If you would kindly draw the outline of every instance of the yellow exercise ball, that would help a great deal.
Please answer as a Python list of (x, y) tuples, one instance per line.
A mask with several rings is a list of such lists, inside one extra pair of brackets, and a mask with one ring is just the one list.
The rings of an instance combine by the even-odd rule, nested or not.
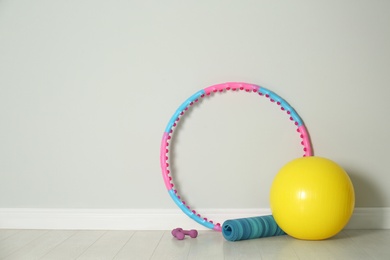
[(296, 159), (288, 163), (279, 171), (274, 180), (271, 187), (270, 198), (270, 204), (273, 216), (278, 225), (289, 235), (298, 239), (311, 240), (321, 240), (329, 238), (335, 235), (343, 229), (348, 222), (353, 213), (355, 202), (355, 197), (353, 185), (347, 173), (336, 163), (326, 158), (311, 156)]

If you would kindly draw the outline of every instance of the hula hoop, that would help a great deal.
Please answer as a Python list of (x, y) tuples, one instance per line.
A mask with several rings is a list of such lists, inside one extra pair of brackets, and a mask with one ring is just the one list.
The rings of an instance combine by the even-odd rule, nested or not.
[(169, 151), (168, 147), (175, 127), (177, 126), (178, 122), (187, 110), (201, 98), (211, 95), (212, 93), (228, 91), (243, 91), (256, 93), (269, 99), (273, 103), (275, 103), (280, 106), (281, 110), (286, 111), (290, 118), (297, 127), (297, 131), (302, 139), (301, 144), (303, 146), (304, 156), (313, 156), (312, 148), (309, 136), (306, 128), (302, 120), (295, 110), (283, 99), (273, 92), (263, 87), (247, 83), (229, 82), (230, 83), (219, 84), (208, 87), (197, 92), (191, 96), (183, 103), (179, 107), (169, 121), (166, 127), (162, 138), (160, 154), (160, 161), (164, 182), (170, 196), (178, 207), (189, 217), (198, 223), (210, 229), (221, 231), (221, 223), (214, 223), (213, 221), (203, 217), (188, 205), (185, 201), (181, 200), (177, 190), (174, 187), (169, 165)]

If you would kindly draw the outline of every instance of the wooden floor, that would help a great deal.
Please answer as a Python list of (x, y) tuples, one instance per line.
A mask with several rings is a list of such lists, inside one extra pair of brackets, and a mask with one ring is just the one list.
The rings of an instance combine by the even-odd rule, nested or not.
[(287, 236), (274, 237), (234, 242), (225, 241), (221, 233), (210, 231), (200, 231), (198, 237), (193, 239), (187, 238), (181, 241), (177, 240), (171, 236), (170, 231), (81, 231), (59, 230), (0, 230), (0, 259), (15, 259), (20, 260), (29, 259), (51, 259), (55, 260), (68, 259), (171, 259), (254, 259), (355, 259), (390, 259), (390, 230), (344, 230), (332, 239), (321, 241), (307, 241), (297, 240)]

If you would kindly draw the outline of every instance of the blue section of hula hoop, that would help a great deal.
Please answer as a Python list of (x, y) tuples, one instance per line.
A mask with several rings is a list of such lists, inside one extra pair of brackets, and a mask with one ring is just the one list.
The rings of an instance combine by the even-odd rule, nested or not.
[(265, 95), (269, 95), (270, 99), (274, 100), (276, 102), (280, 102), (281, 108), (282, 106), (285, 110), (290, 112), (290, 116), (292, 117), (294, 121), (298, 123), (298, 127), (299, 126), (303, 125), (303, 122), (299, 115), (297, 113), (285, 100), (275, 93), (265, 88), (261, 87), (260, 87), (258, 91), (258, 92), (263, 94)]
[(176, 120), (185, 109), (189, 106), (190, 106), (191, 102), (195, 102), (195, 100), (199, 99), (200, 96), (205, 94), (205, 90), (201, 90), (197, 92), (190, 97), (184, 102), (182, 104), (175, 112), (168, 123), (168, 124), (165, 130), (166, 133), (169, 133), (173, 126)]
[(189, 209), (187, 207), (176, 195), (175, 191), (172, 189), (168, 191), (171, 197), (176, 204), (185, 214), (198, 223), (208, 228), (213, 229), (215, 225), (201, 218), (195, 214)]

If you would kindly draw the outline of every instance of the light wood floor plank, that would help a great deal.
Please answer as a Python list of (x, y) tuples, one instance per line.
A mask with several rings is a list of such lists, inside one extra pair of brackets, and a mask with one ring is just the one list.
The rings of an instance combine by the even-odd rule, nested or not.
[(63, 231), (56, 230), (52, 231), (49, 231), (44, 234), (36, 239), (32, 240), (32, 241), (21, 248), (4, 259), (7, 260), (22, 260), (27, 259), (25, 260), (39, 259), (46, 254), (52, 249), (74, 234), (76, 231)]
[(238, 241), (234, 242), (224, 241), (223, 245), (223, 249), (225, 257), (224, 259), (228, 260), (245, 259), (262, 259), (261, 252), (259, 245), (259, 241), (258, 239), (254, 239), (252, 240)]
[(79, 256), (84, 252), (102, 236), (106, 231), (78, 231), (74, 235), (69, 238), (49, 252), (43, 257), (42, 256), (41, 260), (71, 260), (75, 259)]
[(0, 241), (9, 237), (12, 235), (16, 234), (17, 233), (21, 231), (19, 230), (4, 229), (0, 229)]
[(193, 260), (197, 259), (212, 260), (224, 259), (225, 249), (224, 244), (225, 240), (220, 232), (212, 231), (200, 231), (197, 238), (191, 239), (193, 238), (185, 237), (190, 243), (190, 250), (187, 258)]
[(326, 240), (318, 241), (311, 241), (299, 240), (291, 238), (293, 244), (294, 250), (300, 259), (305, 260), (319, 259), (320, 256), (323, 259), (354, 259), (358, 260), (369, 259), (369, 255), (362, 249), (360, 248), (342, 231), (337, 235), (333, 237)]
[(123, 247), (127, 243), (134, 233), (134, 231), (108, 231), (102, 236), (92, 245), (81, 255), (76, 259), (81, 260), (85, 260), (89, 259), (98, 260), (112, 260), (116, 255)]
[(261, 252), (261, 259), (269, 260), (278, 259), (299, 259), (294, 250), (292, 243), (292, 238), (286, 235), (282, 235), (280, 236), (268, 237), (264, 238), (256, 239)]
[(27, 244), (43, 235), (48, 232), (45, 230), (24, 230), (19, 232), (18, 232), (2, 240), (1, 239), (0, 248), (0, 259), (4, 259), (6, 256), (10, 255), (18, 250), (22, 248)]
[(187, 259), (187, 255), (188, 256), (191, 243), (191, 239), (186, 239), (179, 241), (172, 237), (171, 232), (172, 231), (165, 231), (164, 234), (156, 248), (151, 258), (150, 259), (158, 260), (162, 260), (166, 259), (168, 260), (172, 260), (179, 259), (177, 260)]
[(352, 241), (360, 248), (364, 250), (369, 255), (369, 259), (390, 259), (390, 230), (346, 230), (345, 232)]
[(126, 244), (114, 258), (116, 260), (122, 260), (135, 259), (139, 260), (148, 259), (152, 256), (154, 251), (161, 239), (164, 234), (164, 231), (136, 231), (134, 234)]
[(320, 241), (308, 241), (300, 240), (287, 236), (281, 236), (233, 242), (226, 241), (220, 233), (212, 231), (199, 231), (198, 237), (194, 239), (187, 237), (181, 241), (174, 239), (169, 231), (91, 231), (31, 230), (0, 230), (0, 260), (16, 259), (20, 260), (29, 259), (53, 260), (88, 259), (114, 259), (118, 260), (123, 259), (171, 259), (233, 260), (240, 259), (303, 259), (333, 259), (390, 259), (390, 230), (344, 230), (331, 239)]

